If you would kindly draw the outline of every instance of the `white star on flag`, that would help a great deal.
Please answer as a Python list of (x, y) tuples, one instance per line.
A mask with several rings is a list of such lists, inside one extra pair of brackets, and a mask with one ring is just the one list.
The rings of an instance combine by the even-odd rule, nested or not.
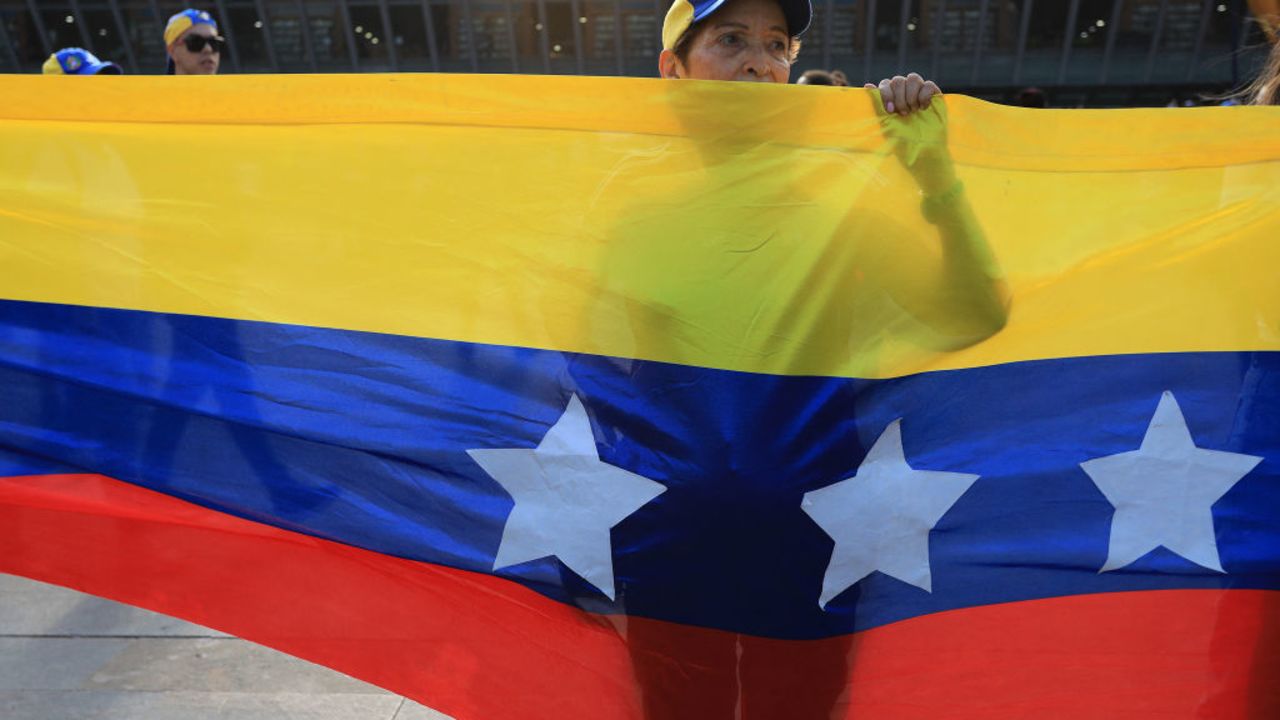
[(805, 494), (801, 507), (836, 543), (825, 575), (819, 605), (823, 608), (838, 595), (876, 570), (931, 593), (928, 535), (939, 520), (980, 476), (971, 474), (914, 470), (905, 460), (900, 419), (890, 424), (873, 446), (853, 477)]
[(559, 420), (551, 427), (536, 448), (470, 449), (467, 454), (511, 495), (515, 503), (505, 525), (493, 570), (553, 555), (612, 600), (615, 594), (610, 531), (613, 527), (666, 490), (663, 484), (600, 461), (588, 417), (581, 401), (574, 395)]
[(1174, 395), (1165, 390), (1139, 449), (1086, 461), (1080, 465), (1114, 507), (1108, 556), (1100, 572), (1121, 568), (1162, 546), (1190, 561), (1209, 569), (1224, 573), (1219, 556), (1211, 507), (1263, 459), (1236, 453), (1203, 449), (1196, 446)]

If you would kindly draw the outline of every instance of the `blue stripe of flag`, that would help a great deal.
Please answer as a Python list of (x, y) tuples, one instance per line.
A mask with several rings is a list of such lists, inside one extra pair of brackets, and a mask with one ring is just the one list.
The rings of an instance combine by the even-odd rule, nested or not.
[[(1062, 595), (1167, 588), (1280, 588), (1280, 353), (1226, 352), (1063, 358), (873, 381), (760, 375), (642, 361), (247, 321), (7, 301), (0, 303), (0, 475), (94, 471), (232, 513), (381, 552), (490, 573), (512, 499), (464, 451), (476, 448), (535, 447), (576, 392), (590, 413), (601, 459), (664, 484), (669, 489), (612, 531), (618, 600), (609, 601), (550, 557), (497, 572), (555, 599), (602, 612), (618, 612), (781, 638), (820, 638), (954, 608)], [(1138, 448), (1163, 390), (1174, 392), (1198, 446), (1266, 458), (1213, 507), (1218, 546), (1226, 574), (1214, 573), (1162, 549), (1121, 570), (1098, 574), (1106, 558), (1112, 509), (1078, 463)], [(821, 610), (817, 601), (832, 542), (799, 508), (802, 494), (851, 476), (884, 427), (901, 417), (907, 460), (916, 468), (981, 475), (930, 534), (933, 593), (876, 573)]]

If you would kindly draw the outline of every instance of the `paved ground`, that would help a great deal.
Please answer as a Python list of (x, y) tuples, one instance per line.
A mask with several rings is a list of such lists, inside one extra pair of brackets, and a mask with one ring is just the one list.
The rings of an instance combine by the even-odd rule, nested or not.
[(419, 720), (449, 720), (446, 716), (341, 674), (199, 626), (61, 588), (0, 574), (0, 717), (4, 720)]

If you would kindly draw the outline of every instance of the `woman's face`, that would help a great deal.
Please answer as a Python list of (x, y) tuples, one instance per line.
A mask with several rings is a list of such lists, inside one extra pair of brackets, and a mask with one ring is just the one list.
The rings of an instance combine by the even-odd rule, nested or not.
[(664, 50), (660, 58), (660, 73), (665, 78), (787, 83), (790, 75), (790, 37), (782, 10), (775, 0), (730, 0), (697, 26), (687, 54), (687, 61), (683, 62), (670, 50)]

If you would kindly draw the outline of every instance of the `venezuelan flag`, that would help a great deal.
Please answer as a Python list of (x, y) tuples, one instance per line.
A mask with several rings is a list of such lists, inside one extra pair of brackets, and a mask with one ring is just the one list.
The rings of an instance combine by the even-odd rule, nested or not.
[[(460, 718), (1277, 718), (1280, 700), (1280, 151), (1275, 108), (1034, 112), (952, 97), (912, 120), (881, 118), (865, 91), (604, 79), (422, 76), (58, 79), (1, 78), (0, 145), (0, 569), (214, 626), (375, 683)], [(943, 147), (961, 183), (922, 202), (915, 171)]]

